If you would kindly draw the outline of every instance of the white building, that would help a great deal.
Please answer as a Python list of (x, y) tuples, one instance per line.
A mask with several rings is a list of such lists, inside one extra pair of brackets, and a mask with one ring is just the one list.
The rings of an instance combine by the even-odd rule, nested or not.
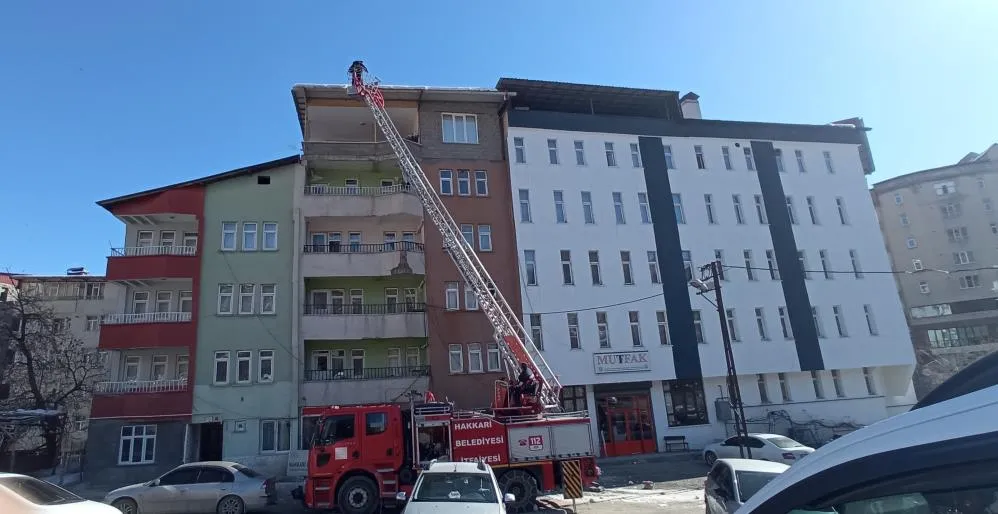
[(722, 286), (749, 430), (791, 432), (800, 439), (829, 437), (829, 427), (869, 424), (906, 409), (913, 399), (910, 387), (914, 356), (894, 280), (890, 275), (862, 271), (891, 269), (864, 176), (874, 168), (861, 119), (819, 126), (701, 120), (697, 95), (669, 92), (502, 79), (498, 89), (515, 92), (508, 113), (508, 140), (524, 319), (565, 388), (562, 402), (567, 409), (587, 409), (594, 420), (594, 435), (610, 455), (664, 450), (664, 436), (684, 436), (693, 448), (733, 433), (733, 424), (720, 421), (715, 401), (725, 395), (725, 363), (719, 317), (711, 293), (701, 298), (687, 284), (692, 275), (700, 279), (699, 267), (717, 258), (727, 266)]

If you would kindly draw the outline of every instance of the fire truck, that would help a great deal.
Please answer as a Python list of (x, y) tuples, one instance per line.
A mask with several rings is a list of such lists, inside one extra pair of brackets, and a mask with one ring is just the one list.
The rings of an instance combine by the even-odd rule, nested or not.
[[(435, 401), (430, 392), (418, 403), (411, 398), (407, 409), (398, 404), (306, 407), (302, 416), (319, 416), (308, 454), (307, 475), (301, 496), (308, 509), (338, 509), (345, 514), (372, 514), (379, 506), (393, 502), (398, 492), (410, 493), (420, 469), (432, 460), (484, 461), (494, 469), (504, 493), (512, 493), (517, 500), (506, 507), (517, 512), (530, 508), (539, 493), (562, 487), (562, 465), (568, 461), (578, 461), (582, 485), (592, 484), (599, 476), (587, 413), (561, 413), (559, 398), (561, 385), (474, 251), (418, 164), (386, 110), (384, 98), (377, 84), (365, 80), (367, 70), (362, 61), (354, 61), (348, 70), (354, 92), (368, 105), (378, 126), (395, 153), (407, 185), (421, 200), (426, 215), (442, 235), (444, 248), (479, 301), (480, 310), (490, 319), (509, 379), (496, 380), (492, 408), (476, 411), (456, 411), (451, 403)], [(525, 365), (532, 380), (518, 383), (513, 380)]]

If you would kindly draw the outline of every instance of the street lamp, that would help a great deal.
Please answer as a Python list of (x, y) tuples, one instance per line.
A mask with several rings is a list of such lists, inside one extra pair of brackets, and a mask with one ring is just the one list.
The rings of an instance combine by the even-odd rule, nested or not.
[(747, 446), (747, 440), (748, 432), (733, 354), (725, 309), (721, 292), (720, 278), (723, 270), (721, 261), (716, 260), (700, 268), (701, 279), (691, 279), (688, 285), (697, 290), (697, 294), (702, 296), (710, 291), (714, 291), (715, 300), (714, 305), (719, 315), (724, 350), (727, 368), (726, 377), (730, 405), (735, 419), (735, 428), (739, 441), (739, 453), (742, 458), (752, 458), (751, 448)]

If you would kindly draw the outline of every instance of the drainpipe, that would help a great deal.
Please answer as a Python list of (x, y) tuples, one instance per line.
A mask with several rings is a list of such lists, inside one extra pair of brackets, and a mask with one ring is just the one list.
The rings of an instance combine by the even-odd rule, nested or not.
[[(302, 347), (303, 343), (300, 339), (301, 305), (303, 300), (301, 289), (300, 263), (302, 256), (302, 246), (304, 226), (301, 208), (296, 206), (293, 211), (292, 221), (295, 235), (292, 265), (292, 273), (291, 296), (293, 300), (291, 308), (291, 321), (292, 379), (295, 393), (295, 401), (291, 403), (291, 416), (295, 421), (292, 425), (297, 427), (296, 433), (301, 434), (301, 419), (303, 391), (301, 380), (303, 362), (302, 357)], [(296, 200), (302, 194), (303, 187), (299, 187), (295, 195)], [(300, 205), (298, 201), (294, 202)]]

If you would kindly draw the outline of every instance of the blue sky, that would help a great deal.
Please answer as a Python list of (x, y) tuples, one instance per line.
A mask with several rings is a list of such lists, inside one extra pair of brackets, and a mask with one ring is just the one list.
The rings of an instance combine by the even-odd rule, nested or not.
[(101, 274), (109, 247), (122, 245), (123, 226), (94, 201), (297, 153), (300, 135), (289, 91), (294, 82), (343, 83), (349, 62), (362, 58), (384, 83), (450, 86), (492, 86), (503, 76), (691, 91), (699, 93), (705, 118), (820, 124), (858, 115), (870, 126), (878, 181), (904, 172), (951, 163), (998, 140), (998, 33), (992, 29), (998, 10), (996, 2), (863, 1), (807, 2), (794, 1), (716, 2), (551, 0), (378, 2), (197, 1), (7, 2), (0, 10), (0, 169), (5, 196), (0, 205), (0, 271), (61, 274), (68, 266), (81, 265)]

